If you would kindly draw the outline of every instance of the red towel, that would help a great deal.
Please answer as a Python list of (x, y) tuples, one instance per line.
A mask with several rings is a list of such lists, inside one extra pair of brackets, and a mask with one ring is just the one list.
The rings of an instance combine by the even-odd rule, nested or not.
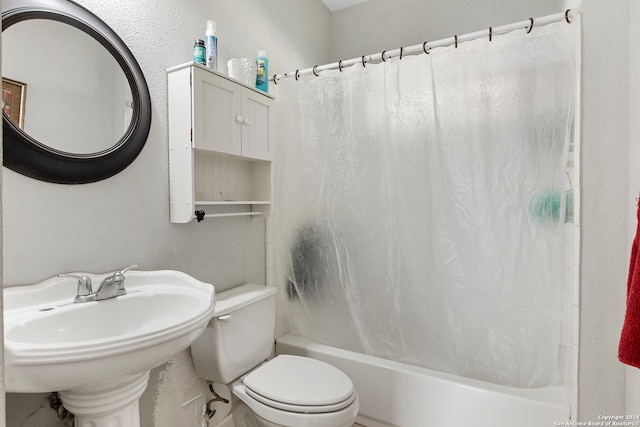
[(640, 202), (638, 205), (638, 219), (639, 223), (635, 238), (632, 246), (627, 287), (627, 302), (626, 313), (623, 325), (620, 342), (618, 356), (620, 361), (626, 364), (640, 368), (640, 257), (638, 257), (638, 249), (640, 241)]

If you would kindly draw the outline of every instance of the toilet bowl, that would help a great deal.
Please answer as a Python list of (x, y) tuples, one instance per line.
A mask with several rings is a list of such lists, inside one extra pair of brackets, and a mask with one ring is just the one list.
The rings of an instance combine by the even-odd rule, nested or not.
[[(358, 396), (350, 379), (342, 372), (329, 364), (316, 360), (298, 356), (280, 355), (232, 383), (231, 388), (234, 395), (254, 413), (259, 427), (271, 427), (308, 425), (334, 427), (352, 426), (358, 411)], [(243, 427), (242, 422), (237, 422), (234, 415), (235, 427)]]
[(202, 378), (215, 382), (228, 384), (235, 398), (232, 403), (233, 420), (235, 427), (286, 427), (303, 426), (326, 427), (349, 427), (353, 425), (359, 408), (358, 395), (350, 378), (336, 367), (318, 360), (300, 356), (280, 355), (265, 362), (271, 354), (275, 327), (275, 288), (256, 285), (244, 285), (216, 295), (214, 316), (203, 333), (192, 345), (191, 350), (197, 374)]

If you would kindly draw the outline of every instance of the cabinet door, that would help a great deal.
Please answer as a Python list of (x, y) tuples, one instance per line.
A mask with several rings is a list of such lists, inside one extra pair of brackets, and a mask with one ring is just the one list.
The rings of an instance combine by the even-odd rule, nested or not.
[(244, 95), (242, 101), (242, 107), (244, 119), (242, 130), (242, 155), (245, 157), (263, 160), (271, 160), (272, 156), (271, 143), (272, 139), (270, 135), (272, 129), (270, 121), (270, 111), (272, 104), (271, 100), (260, 94), (250, 90), (243, 90)]
[(211, 73), (194, 67), (193, 80), (193, 115), (194, 148), (219, 152), (241, 156), (241, 135), (243, 123), (243, 117), (239, 117), (242, 107), (242, 88), (230, 81)]

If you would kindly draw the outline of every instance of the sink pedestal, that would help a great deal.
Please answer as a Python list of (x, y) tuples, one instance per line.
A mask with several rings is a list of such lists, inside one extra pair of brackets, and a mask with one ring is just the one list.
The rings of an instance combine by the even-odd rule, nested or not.
[(140, 427), (139, 399), (148, 385), (149, 370), (143, 373), (128, 375), (121, 375), (103, 382), (98, 382), (90, 386), (58, 392), (61, 400), (67, 410), (75, 415), (75, 427)]

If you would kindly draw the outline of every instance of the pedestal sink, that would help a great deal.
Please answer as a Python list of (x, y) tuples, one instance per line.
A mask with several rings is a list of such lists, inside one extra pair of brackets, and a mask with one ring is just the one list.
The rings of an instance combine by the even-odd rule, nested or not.
[[(140, 425), (138, 400), (146, 388), (150, 370), (169, 360), (173, 355), (188, 348), (203, 330), (213, 314), (214, 288), (183, 273), (172, 271), (131, 271), (126, 273), (125, 287), (128, 294), (105, 300), (80, 303), (73, 303), (76, 292), (76, 279), (69, 277), (56, 277), (34, 285), (4, 288), (5, 368), (5, 388), (7, 392), (34, 393), (58, 391), (64, 406), (76, 416), (76, 427), (136, 427)], [(80, 273), (89, 276), (96, 284), (108, 275)]]

